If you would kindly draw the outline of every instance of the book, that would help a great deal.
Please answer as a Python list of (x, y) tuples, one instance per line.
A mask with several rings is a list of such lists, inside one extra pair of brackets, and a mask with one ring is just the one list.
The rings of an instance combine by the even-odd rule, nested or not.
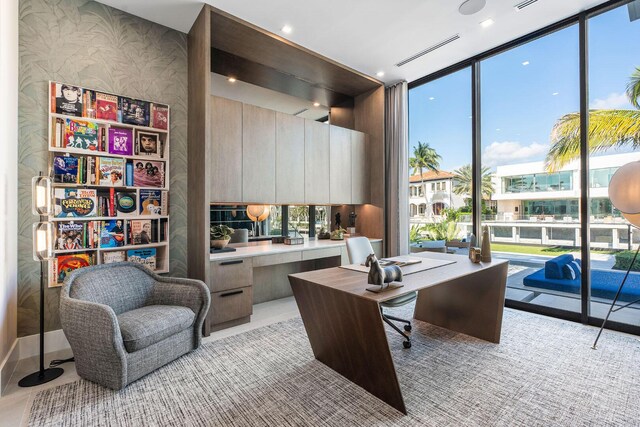
[(149, 126), (149, 102), (134, 99), (126, 97), (119, 97), (121, 114), (122, 116), (122, 123), (143, 126)]
[(65, 119), (65, 142), (64, 147), (69, 148), (83, 149), (95, 151), (98, 150), (98, 125), (93, 122), (70, 119)]
[(125, 167), (125, 185), (128, 186), (133, 186), (133, 174), (134, 170), (132, 161), (127, 161)]
[(126, 260), (126, 256), (125, 251), (121, 250), (119, 251), (111, 251), (103, 252), (102, 255), (102, 263), (105, 264), (113, 263), (118, 262), (122, 262)]
[(161, 143), (160, 139), (160, 135), (157, 133), (142, 131), (136, 131), (136, 147), (135, 154), (143, 156), (149, 156), (158, 159), (162, 157)]
[(113, 158), (103, 157), (99, 159), (99, 185), (122, 186), (124, 185), (123, 179), (124, 171), (124, 159), (118, 158)]
[(83, 89), (83, 116), (89, 118), (96, 118), (95, 103), (96, 99), (94, 91), (87, 89)]
[(108, 152), (112, 154), (125, 155), (133, 155), (133, 130), (126, 128), (115, 128), (111, 127), (108, 131)]
[(124, 246), (125, 242), (124, 221), (120, 219), (112, 220), (103, 221), (101, 225), (100, 236), (100, 248), (107, 248)]
[(140, 215), (168, 215), (168, 195), (167, 191), (141, 189), (139, 199), (139, 209)]
[(55, 156), (53, 162), (53, 174), (54, 182), (61, 183), (77, 183), (78, 167), (78, 158), (71, 156)]
[(128, 261), (141, 264), (153, 271), (156, 269), (156, 248), (145, 248), (143, 249), (133, 249), (127, 251), (127, 259)]
[(117, 121), (118, 103), (118, 98), (116, 95), (112, 95), (99, 92), (95, 93), (96, 101), (96, 118), (104, 120)]
[(122, 217), (135, 216), (138, 214), (137, 205), (137, 197), (135, 191), (120, 191), (115, 194), (115, 209), (117, 217)]
[(87, 217), (96, 216), (97, 208), (96, 189), (70, 188), (55, 188), (54, 193), (55, 202), (54, 215), (57, 217)]
[(144, 161), (136, 161), (133, 176), (133, 184), (137, 187), (156, 187), (160, 188), (164, 187), (164, 161), (154, 161), (146, 160)]
[(81, 117), (83, 113), (83, 89), (80, 87), (66, 84), (51, 82), (51, 111), (58, 114), (62, 114)]
[(87, 248), (88, 241), (87, 238), (87, 224), (83, 222), (57, 222), (56, 232), (55, 247), (56, 250), (74, 250)]
[(131, 220), (129, 223), (131, 240), (131, 244), (148, 244), (152, 242), (152, 237), (151, 220)]
[(66, 277), (73, 271), (77, 269), (89, 266), (93, 264), (93, 259), (91, 255), (84, 253), (76, 253), (69, 255), (60, 255), (51, 260), (49, 276), (49, 285), (50, 287), (62, 285)]
[(150, 126), (159, 129), (167, 130), (168, 126), (168, 119), (169, 111), (168, 106), (154, 103), (151, 103), (151, 115), (150, 117), (151, 121)]
[(62, 148), (65, 140), (64, 133), (64, 129), (65, 125), (64, 123), (64, 119), (60, 118), (52, 118), (51, 129), (51, 143), (52, 147)]

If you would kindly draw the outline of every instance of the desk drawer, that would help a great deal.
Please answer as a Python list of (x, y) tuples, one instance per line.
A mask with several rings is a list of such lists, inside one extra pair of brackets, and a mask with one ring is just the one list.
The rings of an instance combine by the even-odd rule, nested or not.
[(253, 302), (252, 291), (252, 286), (212, 293), (211, 296), (211, 319), (212, 325), (218, 324), (245, 317), (252, 314), (252, 306)]
[(277, 254), (269, 255), (258, 256), (253, 258), (253, 267), (263, 267), (273, 265), (290, 263), (294, 262), (298, 262), (302, 260), (301, 251), (295, 251), (293, 252), (289, 252)]
[(211, 292), (217, 292), (249, 286), (253, 285), (253, 267), (251, 258), (245, 258), (241, 259), (211, 262), (210, 286)]
[(310, 260), (337, 256), (341, 256), (341, 247), (334, 247), (332, 248), (325, 248), (321, 249), (307, 250), (302, 252), (302, 260)]

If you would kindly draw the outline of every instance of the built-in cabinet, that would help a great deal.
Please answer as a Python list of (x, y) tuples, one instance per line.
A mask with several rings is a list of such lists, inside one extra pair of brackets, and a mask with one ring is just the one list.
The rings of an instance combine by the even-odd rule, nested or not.
[(366, 165), (367, 147), (365, 134), (345, 128), (330, 125), (214, 96), (212, 101), (211, 122), (211, 202), (216, 203), (311, 204), (364, 204), (369, 200)]

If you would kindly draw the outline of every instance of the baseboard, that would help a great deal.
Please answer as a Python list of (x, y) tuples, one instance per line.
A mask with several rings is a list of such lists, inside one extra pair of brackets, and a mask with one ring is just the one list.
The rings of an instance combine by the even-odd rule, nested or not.
[[(58, 351), (70, 349), (70, 345), (67, 340), (62, 329), (52, 331), (44, 333), (44, 342), (45, 354)], [(40, 355), (39, 338), (39, 334), (35, 334), (19, 338), (19, 359), (21, 360)]]
[(19, 360), (19, 339), (16, 339), (4, 360), (0, 364), (0, 396), (2, 396), (9, 381), (16, 367)]

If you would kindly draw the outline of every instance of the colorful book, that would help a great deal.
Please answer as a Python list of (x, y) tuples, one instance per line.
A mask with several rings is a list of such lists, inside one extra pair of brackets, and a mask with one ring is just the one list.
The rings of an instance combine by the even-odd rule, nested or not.
[(80, 87), (71, 85), (52, 82), (51, 85), (51, 111), (58, 114), (63, 114), (73, 116), (82, 116), (83, 110), (83, 89)]
[(100, 235), (100, 248), (107, 248), (124, 246), (125, 242), (124, 221), (120, 219), (112, 220), (103, 221), (101, 226)]
[(71, 255), (60, 255), (56, 257), (50, 262), (49, 285), (50, 287), (62, 285), (67, 276), (73, 271), (77, 269), (89, 266), (93, 264), (93, 260), (91, 255), (84, 253), (76, 253)]
[(61, 183), (77, 183), (78, 167), (78, 158), (71, 156), (55, 156), (53, 162), (54, 176), (53, 174), (54, 182)]
[(168, 195), (167, 191), (155, 190), (141, 189), (139, 199), (139, 209), (140, 215), (168, 215)]
[(138, 212), (137, 207), (137, 197), (135, 191), (123, 191), (115, 193), (115, 207), (116, 215), (119, 217), (137, 216)]
[(134, 142), (133, 139), (133, 130), (125, 128), (115, 128), (111, 127), (108, 131), (108, 152), (112, 154), (125, 155), (132, 155)]
[(87, 236), (87, 224), (83, 222), (57, 222), (56, 232), (55, 249), (58, 250), (75, 250), (87, 248), (88, 241)]
[(133, 186), (133, 175), (134, 169), (133, 164), (131, 161), (127, 161), (125, 167), (125, 185), (128, 186)]
[(95, 189), (71, 188), (57, 188), (54, 190), (55, 204), (54, 213), (56, 217), (89, 217), (96, 216), (97, 208), (97, 195)]
[(160, 188), (164, 187), (164, 161), (154, 161), (146, 160), (144, 161), (136, 161), (133, 176), (133, 184), (137, 187), (156, 187)]
[(131, 244), (148, 244), (152, 242), (152, 233), (151, 220), (130, 220), (129, 223), (131, 239)]
[(137, 130), (136, 133), (136, 149), (135, 151), (137, 155), (154, 157), (155, 158), (162, 158), (162, 150), (160, 138), (160, 135), (157, 133), (142, 131)]
[(97, 151), (98, 149), (98, 125), (92, 122), (70, 119), (65, 119), (65, 142), (64, 147), (69, 148), (83, 149)]
[(127, 251), (127, 260), (131, 262), (138, 263), (143, 265), (152, 271), (156, 269), (156, 248), (146, 248), (142, 249), (133, 249)]
[(126, 260), (126, 256), (125, 251), (121, 250), (123, 251), (111, 251), (103, 252), (102, 255), (102, 263), (105, 264), (113, 263), (118, 262), (122, 262)]
[(168, 126), (168, 122), (169, 110), (168, 106), (159, 104), (151, 103), (151, 122), (150, 126), (159, 129), (167, 130)]
[(123, 178), (124, 174), (124, 166), (125, 162), (124, 159), (118, 158), (101, 157), (99, 161), (99, 173), (100, 177), (99, 181), (99, 185), (119, 186), (123, 186), (124, 182)]
[(99, 92), (95, 93), (96, 99), (96, 118), (104, 120), (117, 121), (118, 103), (118, 98), (116, 95), (112, 95)]
[(149, 102), (134, 99), (126, 97), (119, 97), (121, 114), (122, 114), (122, 123), (144, 126), (149, 126), (149, 117), (150, 111), (149, 106)]

